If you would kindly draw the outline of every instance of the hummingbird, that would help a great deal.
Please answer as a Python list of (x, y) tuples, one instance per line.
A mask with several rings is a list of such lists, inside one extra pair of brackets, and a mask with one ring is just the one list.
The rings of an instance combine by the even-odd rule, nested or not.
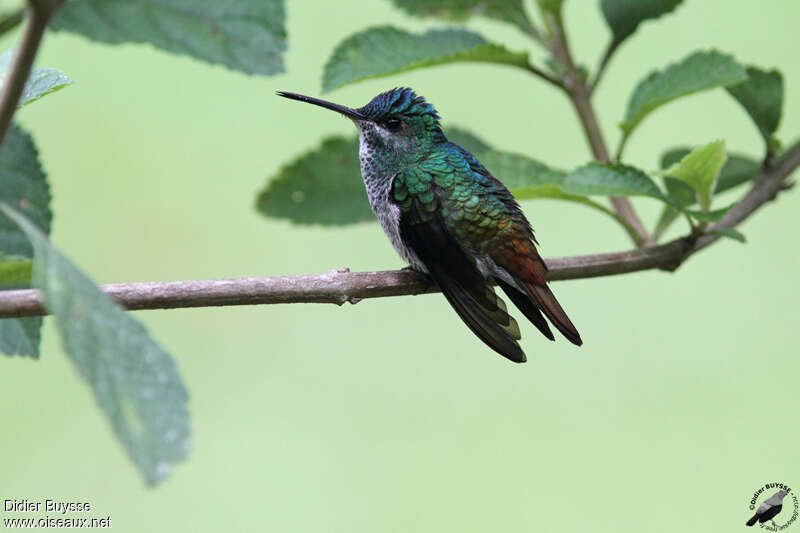
[(493, 350), (514, 362), (526, 362), (526, 357), (518, 342), (521, 338), (519, 326), (493, 288), (495, 282), (523, 314), (545, 337), (554, 341), (554, 336), (542, 313), (573, 344), (581, 346), (581, 337), (547, 285), (547, 267), (538, 252), (532, 228), (510, 191), (467, 150), (447, 140), (440, 126), (440, 117), (434, 107), (410, 88), (396, 88), (378, 95), (362, 108), (351, 108), (324, 100), (280, 90), (277, 95), (334, 111), (352, 120), (358, 130), (360, 168), (371, 208), (395, 250), (413, 269), (427, 275), (435, 281), (449, 303), (474, 334)]

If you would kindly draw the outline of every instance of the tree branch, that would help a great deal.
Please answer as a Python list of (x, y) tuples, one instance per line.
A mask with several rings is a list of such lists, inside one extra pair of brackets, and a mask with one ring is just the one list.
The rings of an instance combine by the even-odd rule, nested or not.
[[(357, 303), (360, 299), (430, 293), (439, 291), (425, 276), (409, 270), (368, 272), (353, 272), (343, 269), (319, 275), (163, 282), (149, 282), (105, 285), (100, 288), (120, 304), (132, 310), (289, 303)], [(720, 237), (710, 232), (674, 240), (664, 245), (647, 247), (623, 252), (548, 259), (549, 279), (555, 281), (614, 275), (652, 269), (675, 270), (690, 256), (715, 242)], [(733, 207), (719, 223), (709, 226), (708, 231), (736, 226), (787, 187), (785, 180), (800, 164), (800, 140), (772, 168), (765, 170), (754, 181), (754, 186), (737, 205)], [(38, 291), (33, 290), (0, 291), (0, 319), (47, 315)]]
[[(591, 101), (591, 91), (587, 86), (582, 72), (575, 66), (564, 31), (562, 22), (558, 18), (547, 12), (542, 12), (551, 35), (551, 51), (555, 57), (564, 66), (564, 88), (568, 95), (578, 116), (594, 157), (598, 161), (606, 163), (610, 162), (609, 152), (598, 123)], [(637, 237), (634, 242), (638, 247), (647, 246), (652, 246), (654, 242), (627, 198), (612, 196), (611, 201), (620, 218), (635, 230)]]
[(10, 73), (7, 77), (0, 102), (0, 144), (1, 144), (10, 126), (13, 115), (17, 108), (21, 96), (31, 71), (33, 63), (49, 20), (55, 10), (63, 0), (29, 0), (29, 16), (21, 44)]
[[(307, 275), (279, 277), (132, 283), (104, 285), (100, 288), (113, 299), (128, 309), (132, 310), (289, 303), (355, 303), (366, 298), (411, 295), (438, 292), (438, 288), (427, 280), (425, 276), (409, 270), (367, 272), (353, 272), (343, 269), (319, 275)], [(549, 259), (550, 280), (561, 280), (619, 274), (650, 268), (670, 267), (691, 245), (670, 243), (666, 246), (636, 250), (629, 252)], [(47, 314), (38, 291), (34, 290), (0, 291), (0, 318), (39, 316)]]

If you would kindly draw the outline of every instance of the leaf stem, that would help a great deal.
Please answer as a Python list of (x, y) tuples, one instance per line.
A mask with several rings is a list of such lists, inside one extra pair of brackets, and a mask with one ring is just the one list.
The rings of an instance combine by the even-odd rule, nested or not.
[(589, 93), (592, 94), (597, 87), (604, 73), (611, 58), (622, 41), (612, 40), (607, 46), (594, 76), (593, 80), (589, 86)]
[(63, 0), (29, 0), (29, 17), (22, 40), (11, 70), (6, 79), (0, 103), (0, 144), (1, 144), (10, 126), (12, 118), (16, 110), (26, 82), (30, 74), (33, 63), (49, 20), (56, 8), (61, 4)]
[(629, 136), (627, 133), (623, 133), (623, 135), (617, 148), (614, 158), (614, 162), (619, 162), (622, 160), (622, 156), (628, 140)]
[(562, 81), (555, 77), (540, 69), (532, 64), (528, 64), (527, 70), (533, 74), (539, 77), (560, 89), (567, 90), (562, 82)]

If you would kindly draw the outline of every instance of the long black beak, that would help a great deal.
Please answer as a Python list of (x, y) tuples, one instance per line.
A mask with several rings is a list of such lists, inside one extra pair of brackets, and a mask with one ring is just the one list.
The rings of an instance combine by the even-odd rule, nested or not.
[(360, 121), (367, 120), (366, 117), (356, 110), (351, 108), (320, 99), (294, 93), (282, 91), (277, 91), (276, 94), (291, 99), (312, 104), (335, 111), (351, 119)]

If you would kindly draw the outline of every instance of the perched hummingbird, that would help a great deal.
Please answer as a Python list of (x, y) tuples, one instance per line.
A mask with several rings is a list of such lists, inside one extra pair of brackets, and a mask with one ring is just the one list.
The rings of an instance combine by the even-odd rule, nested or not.
[(371, 207), (396, 251), (415, 269), (429, 275), (467, 326), (489, 347), (514, 362), (524, 362), (527, 358), (517, 342), (521, 337), (518, 324), (507, 312), (506, 304), (495, 294), (491, 281), (495, 281), (518, 308), (548, 339), (555, 339), (542, 314), (573, 344), (582, 345), (580, 335), (548, 287), (546, 280), (547, 268), (537, 251), (531, 226), (508, 189), (497, 179), (467, 150), (447, 140), (440, 127), (439, 116), (434, 107), (408, 88), (396, 88), (375, 97), (365, 106), (355, 109), (307, 96), (281, 91), (278, 95), (335, 111), (352, 120), (358, 129), (360, 167)]

